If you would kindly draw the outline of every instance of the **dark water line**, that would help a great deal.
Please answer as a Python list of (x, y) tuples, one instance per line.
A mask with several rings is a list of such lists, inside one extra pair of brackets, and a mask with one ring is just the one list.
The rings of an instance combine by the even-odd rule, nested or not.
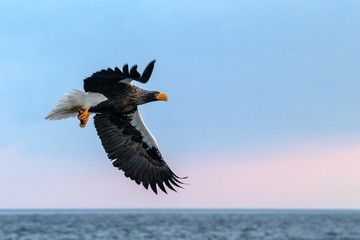
[(198, 214), (229, 214), (227, 213), (248, 215), (257, 214), (328, 214), (360, 214), (360, 209), (270, 209), (252, 209), (230, 208), (45, 208), (43, 209), (0, 209), (0, 215), (9, 214), (93, 214), (137, 214), (164, 214), (175, 213)]

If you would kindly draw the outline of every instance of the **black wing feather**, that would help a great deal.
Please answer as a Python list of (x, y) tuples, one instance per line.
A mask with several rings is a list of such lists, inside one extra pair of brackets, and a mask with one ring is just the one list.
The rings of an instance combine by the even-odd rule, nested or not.
[[(147, 190), (149, 185), (154, 192), (157, 193), (157, 186), (164, 192), (166, 193), (165, 185), (170, 189), (175, 191), (174, 186), (180, 187), (178, 183), (180, 183), (178, 177), (173, 173), (164, 160), (161, 154), (156, 146), (152, 146), (152, 142), (147, 142), (143, 139), (147, 139), (151, 136), (148, 132), (140, 131), (136, 129), (133, 122), (137, 110), (132, 113), (127, 115), (114, 113), (100, 114), (95, 115), (94, 119), (97, 132), (101, 140), (102, 144), (110, 159), (115, 160), (112, 165), (124, 171), (125, 176), (133, 180), (138, 184), (142, 183)], [(148, 136), (143, 136), (144, 134), (148, 134)], [(139, 119), (135, 119), (135, 121), (139, 121)]]
[(156, 60), (151, 61), (149, 64), (148, 64), (139, 80), (140, 82), (145, 83), (150, 79)]
[(130, 73), (130, 78), (133, 79), (140, 79), (141, 75), (140, 74), (137, 70), (137, 65), (135, 65), (131, 68)]
[(125, 64), (123, 67), (123, 71), (125, 78), (130, 78), (129, 70), (128, 65), (129, 64)]
[(114, 68), (114, 70), (110, 68), (96, 72), (89, 77), (84, 80), (84, 88), (85, 92), (96, 92), (105, 94), (115, 88), (119, 82), (125, 79), (129, 79), (141, 82), (142, 83), (146, 83), (150, 78), (155, 64), (155, 60), (152, 60), (147, 66), (144, 71), (142, 75), (137, 71), (137, 65), (135, 65), (129, 70), (128, 64), (124, 64), (122, 71), (117, 67)]

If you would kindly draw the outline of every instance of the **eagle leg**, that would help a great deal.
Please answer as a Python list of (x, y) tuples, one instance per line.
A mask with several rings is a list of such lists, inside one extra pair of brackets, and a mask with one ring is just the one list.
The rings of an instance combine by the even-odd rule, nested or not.
[(78, 111), (79, 113), (77, 118), (80, 120), (80, 127), (83, 128), (85, 127), (88, 121), (90, 114), (89, 115), (89, 110), (88, 108), (82, 109), (79, 108)]

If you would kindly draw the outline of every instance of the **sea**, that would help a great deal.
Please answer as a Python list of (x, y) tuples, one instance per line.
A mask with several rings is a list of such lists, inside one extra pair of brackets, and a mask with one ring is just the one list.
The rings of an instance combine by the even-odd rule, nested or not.
[(0, 210), (0, 240), (62, 240), (115, 239), (199, 239), (226, 239), (249, 240), (360, 240), (360, 211), (352, 210), (252, 210), (230, 209), (113, 209), (80, 210), (72, 209), (70, 210)]

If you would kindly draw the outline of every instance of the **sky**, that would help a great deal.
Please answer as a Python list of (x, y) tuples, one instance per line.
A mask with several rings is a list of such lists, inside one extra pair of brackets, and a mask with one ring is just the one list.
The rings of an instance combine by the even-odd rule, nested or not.
[[(15, 1), (0, 0), (0, 137), (0, 209), (33, 208), (282, 208), (359, 209), (360, 205), (360, 70), (360, 1), (312, 1), (246, 0), (120, 1)], [(166, 92), (169, 98), (169, 102), (155, 102), (139, 107), (144, 120), (155, 137), (169, 166), (178, 176), (188, 176), (187, 184), (177, 192), (155, 194), (137, 185), (112, 166), (103, 149), (91, 122), (83, 129), (79, 128), (77, 119), (45, 122), (44, 118), (62, 96), (71, 89), (82, 89), (82, 80), (102, 68), (137, 64), (140, 72), (153, 59), (157, 60), (152, 77), (147, 84), (135, 84), (145, 89)]]

